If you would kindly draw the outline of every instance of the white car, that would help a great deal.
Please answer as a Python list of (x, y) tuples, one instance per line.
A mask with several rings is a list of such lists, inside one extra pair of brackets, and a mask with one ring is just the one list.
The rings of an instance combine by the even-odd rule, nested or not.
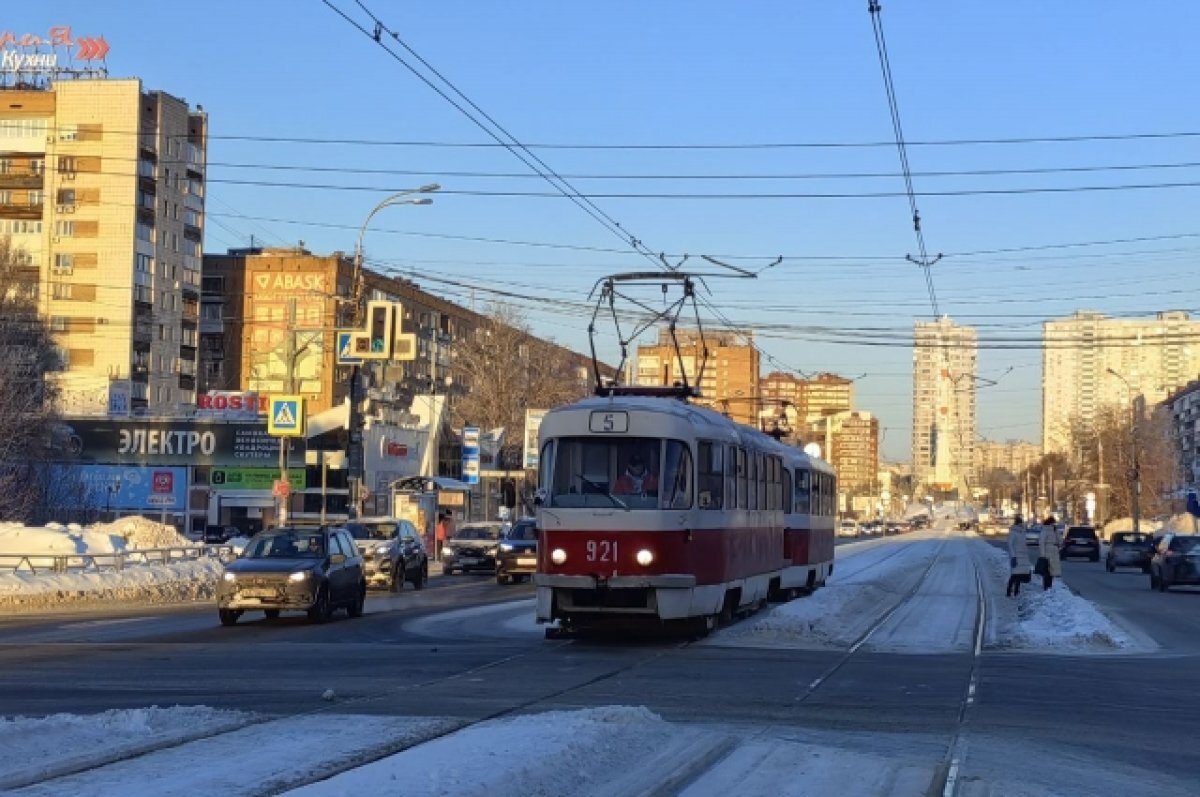
[(858, 525), (855, 521), (849, 520), (842, 520), (838, 526), (837, 535), (841, 537), (857, 537), (859, 532)]

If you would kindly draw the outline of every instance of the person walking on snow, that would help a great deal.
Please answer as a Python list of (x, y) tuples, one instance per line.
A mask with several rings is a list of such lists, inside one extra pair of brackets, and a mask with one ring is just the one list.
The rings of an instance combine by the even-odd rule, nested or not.
[(1043, 587), (1045, 591), (1051, 589), (1055, 577), (1061, 576), (1060, 548), (1062, 541), (1056, 526), (1056, 519), (1052, 515), (1043, 522), (1038, 542), (1039, 557), (1038, 568), (1043, 580)]
[(1022, 516), (1016, 515), (1008, 533), (1007, 544), (1010, 560), (1010, 576), (1006, 590), (1006, 596), (1016, 597), (1019, 593), (1020, 583), (1027, 583), (1031, 578), (1031, 569), (1026, 538), (1026, 530)]

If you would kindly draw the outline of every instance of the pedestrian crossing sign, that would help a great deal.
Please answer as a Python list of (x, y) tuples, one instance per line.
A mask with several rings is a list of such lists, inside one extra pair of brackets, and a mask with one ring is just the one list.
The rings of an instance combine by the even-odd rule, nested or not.
[(305, 429), (304, 398), (300, 396), (291, 395), (289, 396), (272, 396), (270, 399), (268, 417), (268, 432), (271, 436), (282, 437), (303, 437)]
[(338, 330), (336, 335), (337, 349), (337, 361), (338, 365), (359, 365), (363, 362), (362, 359), (354, 355), (354, 335), (357, 330)]

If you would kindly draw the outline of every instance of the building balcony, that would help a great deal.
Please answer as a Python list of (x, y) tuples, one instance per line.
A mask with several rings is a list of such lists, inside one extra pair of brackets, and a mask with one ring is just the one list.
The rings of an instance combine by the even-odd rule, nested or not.
[(194, 375), (186, 374), (180, 374), (178, 382), (180, 389), (187, 390), (194, 390), (196, 386), (196, 378)]
[(38, 220), (43, 217), (44, 206), (41, 202), (36, 204), (0, 204), (0, 217), (12, 219), (19, 219)]
[(44, 183), (44, 178), (42, 174), (22, 173), (0, 173), (0, 189), (39, 189), (43, 187)]

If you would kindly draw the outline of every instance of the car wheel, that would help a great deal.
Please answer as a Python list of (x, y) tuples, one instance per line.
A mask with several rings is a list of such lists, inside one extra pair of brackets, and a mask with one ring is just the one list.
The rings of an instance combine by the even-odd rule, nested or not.
[(264, 613), (267, 619), (277, 619), (280, 615), (280, 609), (268, 609), (264, 611)]
[(507, 585), (512, 583), (512, 577), (499, 573), (497, 573), (496, 577), (496, 581), (498, 585)]
[(426, 563), (419, 568), (416, 576), (411, 580), (413, 585), (414, 590), (420, 590), (424, 588), (428, 579), (428, 567)]
[(403, 586), (405, 574), (402, 562), (398, 562), (393, 566), (391, 576), (389, 582), (389, 590), (392, 592), (398, 592), (402, 590)]
[(232, 626), (236, 624), (241, 612), (234, 610), (229, 610), (221, 609), (219, 612), (219, 617), (220, 621), (223, 626)]
[(362, 616), (364, 612), (364, 608), (367, 591), (366, 583), (362, 583), (357, 598), (353, 600), (347, 608), (347, 613), (350, 618), (357, 618)]
[(307, 618), (310, 623), (318, 624), (326, 622), (329, 618), (331, 614), (331, 608), (329, 596), (327, 588), (323, 586), (319, 589), (314, 605), (307, 612)]

